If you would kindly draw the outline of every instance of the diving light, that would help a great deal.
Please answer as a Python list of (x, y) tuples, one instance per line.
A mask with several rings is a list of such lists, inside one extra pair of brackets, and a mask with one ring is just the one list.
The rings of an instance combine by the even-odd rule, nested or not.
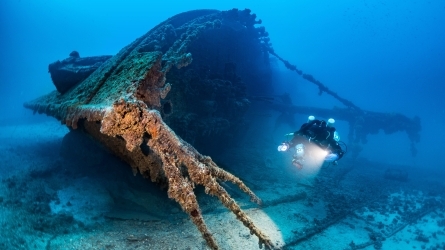
[(340, 141), (340, 137), (337, 131), (335, 131), (334, 134), (333, 138), (336, 142)]
[(311, 115), (311, 116), (308, 117), (308, 122), (310, 122), (316, 119), (315, 118), (315, 117)]
[(287, 143), (283, 143), (278, 146), (278, 151), (283, 152), (283, 151), (287, 151), (289, 146)]
[(325, 158), (325, 161), (328, 162), (333, 162), (337, 160), (338, 159), (338, 155), (333, 153), (328, 154)]

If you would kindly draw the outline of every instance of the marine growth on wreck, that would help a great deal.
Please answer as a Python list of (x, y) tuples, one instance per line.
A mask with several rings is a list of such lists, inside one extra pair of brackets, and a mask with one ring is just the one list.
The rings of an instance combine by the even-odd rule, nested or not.
[[(209, 157), (197, 152), (214, 150), (228, 146), (245, 127), (244, 116), (252, 101), (264, 101), (274, 108), (292, 113), (304, 113), (323, 114), (326, 110), (290, 105), (268, 96), (273, 85), (269, 60), (271, 56), (277, 57), (291, 70), (295, 71), (309, 81), (319, 86), (321, 92), (331, 94), (345, 104), (346, 108), (334, 109), (338, 118), (348, 121), (350, 125), (350, 139), (358, 144), (366, 142), (366, 136), (373, 133), (365, 122), (372, 116), (373, 126), (386, 129), (391, 133), (401, 129), (407, 132), (413, 144), (417, 142), (421, 124), (417, 118), (411, 119), (399, 114), (385, 114), (363, 111), (352, 103), (342, 98), (311, 76), (303, 73), (290, 63), (276, 54), (270, 44), (268, 34), (258, 18), (248, 10), (233, 9), (228, 11), (206, 10), (190, 11), (176, 15), (161, 23), (111, 57), (99, 57), (95, 60), (81, 58), (78, 53), (72, 53), (68, 59), (50, 65), (50, 71), (57, 90), (25, 104), (26, 108), (55, 117), (70, 128), (84, 131), (130, 165), (133, 171), (167, 188), (168, 196), (180, 204), (201, 233), (210, 248), (218, 249), (215, 237), (205, 223), (195, 193), (195, 187), (199, 185), (204, 187), (207, 194), (214, 196), (228, 209), (258, 238), (260, 247), (264, 246), (269, 249), (279, 248), (251, 220), (220, 183), (228, 181), (236, 185), (256, 203), (261, 204), (261, 200), (238, 178), (221, 168)], [(395, 115), (402, 124), (395, 129), (393, 125)], [(68, 81), (59, 75), (70, 76), (72, 81)], [(83, 73), (69, 75), (72, 71)]]

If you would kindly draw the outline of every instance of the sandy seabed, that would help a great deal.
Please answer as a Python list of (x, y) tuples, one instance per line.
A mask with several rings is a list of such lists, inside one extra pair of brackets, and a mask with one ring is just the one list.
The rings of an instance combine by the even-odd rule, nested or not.
[[(166, 191), (138, 175), (134, 176), (128, 166), (85, 136), (67, 135), (69, 130), (54, 119), (32, 123), (2, 124), (0, 128), (0, 226), (0, 249), (207, 249), (205, 242), (192, 222), (176, 203), (167, 197)], [(345, 157), (338, 166), (325, 165), (319, 170), (306, 169), (298, 170), (291, 165), (289, 156), (276, 152), (276, 143), (266, 138), (257, 138), (255, 143), (228, 150), (214, 159), (217, 163), (243, 180), (263, 201), (262, 207), (248, 201), (248, 197), (231, 184), (222, 184), (260, 229), (266, 233), (278, 247), (285, 249), (445, 249), (445, 179), (443, 174), (408, 166), (395, 166), (358, 159), (354, 161)], [(198, 186), (196, 192), (207, 224), (222, 249), (259, 249), (258, 240), (215, 198), (207, 195)], [(385, 178), (386, 170), (400, 168), (409, 174), (407, 182)]]

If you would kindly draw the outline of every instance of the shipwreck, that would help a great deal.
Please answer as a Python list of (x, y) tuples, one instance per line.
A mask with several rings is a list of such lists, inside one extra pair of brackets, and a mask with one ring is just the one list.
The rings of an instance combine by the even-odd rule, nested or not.
[[(25, 108), (54, 117), (70, 128), (84, 131), (130, 165), (133, 171), (167, 188), (169, 197), (179, 203), (199, 230), (210, 248), (219, 249), (216, 240), (206, 225), (194, 191), (196, 185), (203, 185), (207, 194), (217, 197), (259, 240), (259, 245), (271, 249), (279, 248), (250, 219), (219, 182), (231, 181), (249, 196), (253, 202), (260, 204), (261, 200), (238, 178), (221, 168), (209, 157), (197, 151), (208, 146), (209, 138), (219, 143), (213, 147), (230, 144), (230, 138), (243, 129), (244, 115), (255, 100), (270, 103), (270, 108), (289, 113), (309, 113), (322, 116), (327, 112), (334, 112), (337, 118), (350, 122), (350, 142), (355, 144), (366, 143), (366, 136), (382, 129), (389, 134), (401, 130), (407, 133), (412, 142), (412, 151), (419, 139), (420, 122), (418, 118), (411, 119), (399, 114), (388, 114), (365, 111), (335, 93), (310, 75), (303, 72), (274, 52), (267, 32), (255, 15), (249, 10), (232, 9), (228, 11), (208, 10), (197, 10), (178, 14), (161, 23), (114, 55), (89, 58), (83, 58), (76, 52), (72, 52), (69, 58), (51, 64), (49, 69), (57, 90), (24, 104)], [(290, 105), (267, 95), (273, 90), (270, 57), (276, 57), (288, 68), (319, 87), (320, 93), (327, 93), (338, 99), (345, 107), (332, 110)]]

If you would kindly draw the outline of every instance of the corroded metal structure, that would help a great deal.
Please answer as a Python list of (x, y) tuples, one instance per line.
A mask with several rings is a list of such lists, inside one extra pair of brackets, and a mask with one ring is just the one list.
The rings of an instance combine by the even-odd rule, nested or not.
[[(249, 10), (239, 11), (235, 9), (230, 11), (201, 10), (188, 12), (177, 15), (160, 24), (124, 48), (116, 55), (104, 63), (87, 78), (62, 94), (55, 91), (25, 104), (26, 108), (55, 117), (73, 129), (81, 129), (102, 143), (131, 166), (133, 170), (154, 181), (168, 185), (168, 196), (180, 204), (183, 209), (190, 217), (212, 249), (218, 249), (216, 241), (206, 226), (194, 192), (195, 185), (204, 185), (206, 193), (215, 196), (254, 234), (259, 238), (260, 246), (264, 245), (268, 248), (275, 248), (271, 241), (247, 216), (219, 183), (219, 181), (231, 181), (250, 196), (253, 202), (260, 203), (260, 199), (238, 178), (218, 167), (211, 158), (200, 154), (195, 148), (181, 138), (164, 122), (179, 114), (178, 119), (184, 121), (184, 117), (180, 118), (181, 112), (171, 112), (173, 107), (177, 110), (187, 110), (175, 100), (183, 98), (179, 82), (185, 79), (178, 70), (188, 65), (194, 60), (201, 60), (210, 67), (209, 72), (212, 68), (224, 67), (224, 77), (210, 76), (203, 79), (193, 79), (188, 82), (206, 82), (211, 86), (220, 86), (220, 91), (228, 89), (221, 85), (231, 84), (233, 90), (223, 94), (233, 95), (229, 101), (236, 104), (238, 110), (246, 106), (249, 102), (243, 99), (243, 88), (232, 64), (210, 65), (204, 57), (207, 53), (189, 53), (199, 40), (216, 34), (212, 30), (226, 30), (218, 33), (234, 37), (244, 35), (247, 41), (257, 47), (256, 54), (267, 53), (260, 48), (265, 29), (259, 30), (253, 26), (259, 22)], [(211, 109), (219, 99), (211, 96), (207, 100), (209, 112), (214, 113)], [(223, 128), (232, 126), (224, 116), (228, 114), (219, 114), (218, 119), (225, 124)], [(216, 119), (206, 119), (200, 123), (209, 121), (208, 127)], [(166, 100), (167, 94), (172, 95), (177, 99)], [(212, 89), (203, 94), (217, 95)], [(193, 130), (195, 126), (191, 125), (187, 130)]]
[(416, 156), (417, 152), (416, 145), (420, 140), (421, 122), (418, 116), (411, 118), (399, 113), (388, 113), (376, 112), (364, 110), (357, 106), (353, 102), (342, 97), (311, 75), (304, 72), (288, 61), (277, 55), (271, 46), (267, 46), (268, 52), (282, 62), (286, 68), (297, 73), (304, 79), (317, 86), (319, 91), (318, 95), (325, 93), (336, 99), (347, 108), (340, 108), (336, 107), (331, 110), (327, 109), (302, 106), (295, 106), (291, 104), (287, 98), (276, 101), (275, 98), (260, 98), (258, 99), (272, 103), (272, 108), (285, 114), (292, 115), (296, 113), (307, 114), (314, 114), (318, 116), (331, 117), (333, 116), (349, 123), (349, 129), (348, 140), (352, 147), (352, 153), (354, 158), (360, 153), (361, 149), (360, 143), (366, 144), (368, 134), (377, 134), (379, 130), (383, 130), (385, 134), (391, 134), (397, 132), (406, 132), (410, 141), (410, 149), (412, 156)]
[[(86, 78), (61, 92), (55, 91), (25, 104), (26, 108), (55, 117), (71, 128), (80, 129), (99, 141), (131, 166), (134, 172), (138, 172), (146, 178), (168, 187), (168, 196), (178, 202), (194, 223), (212, 249), (218, 249), (215, 239), (206, 226), (194, 192), (195, 185), (203, 185), (206, 193), (215, 196), (254, 234), (259, 238), (259, 243), (270, 249), (278, 248), (251, 220), (218, 182), (230, 181), (250, 196), (253, 202), (260, 203), (260, 199), (238, 178), (217, 166), (210, 157), (202, 155), (195, 148), (206, 149), (212, 144), (219, 149), (224, 147), (225, 140), (236, 137), (236, 131), (242, 130), (243, 117), (253, 99), (271, 102), (271, 108), (292, 115), (296, 113), (310, 113), (323, 116), (327, 112), (339, 119), (348, 121), (351, 126), (349, 137), (350, 142), (365, 143), (367, 134), (371, 134), (381, 129), (388, 133), (403, 130), (407, 132), (413, 144), (419, 140), (420, 122), (417, 118), (412, 120), (398, 114), (386, 114), (363, 111), (351, 102), (339, 96), (310, 75), (306, 74), (276, 54), (272, 48), (265, 27), (255, 27), (262, 22), (247, 10), (234, 9), (229, 11), (203, 10), (186, 12), (175, 16), (160, 24), (124, 48), (117, 54), (104, 62)], [(348, 108), (330, 110), (298, 106), (261, 97), (271, 93), (270, 55), (277, 57), (288, 68), (319, 87), (321, 93), (326, 92), (337, 99)]]

